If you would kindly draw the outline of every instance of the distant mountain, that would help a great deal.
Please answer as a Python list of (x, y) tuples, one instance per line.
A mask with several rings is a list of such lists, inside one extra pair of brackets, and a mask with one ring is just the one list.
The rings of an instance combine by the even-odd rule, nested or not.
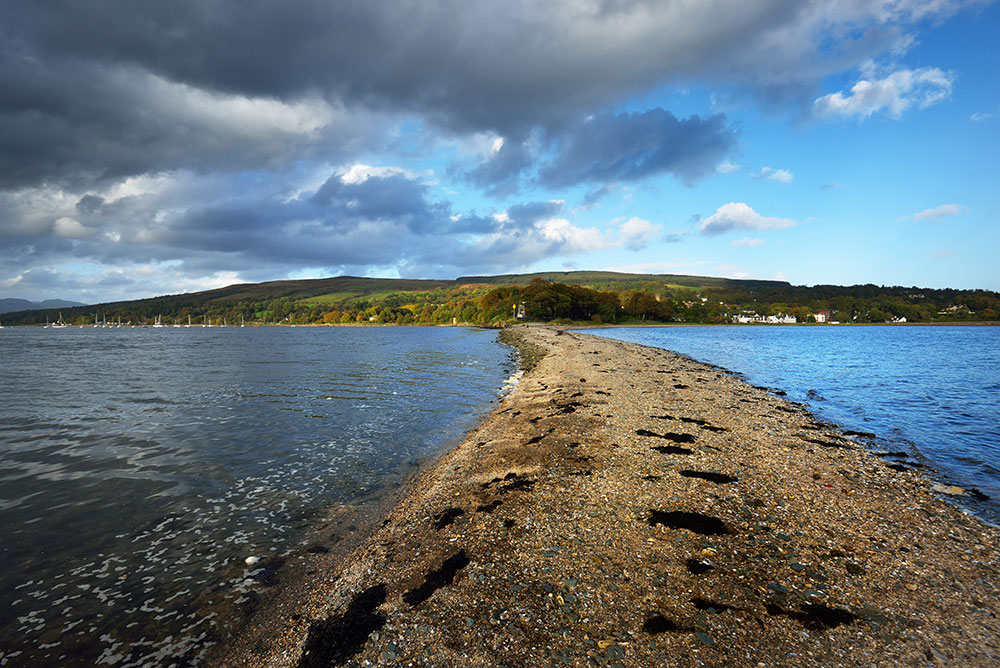
[(0, 298), (0, 314), (5, 313), (30, 310), (36, 310), (62, 308), (68, 308), (80, 306), (84, 306), (83, 303), (65, 300), (53, 299), (45, 300), (41, 302), (33, 302), (28, 300), (13, 298)]

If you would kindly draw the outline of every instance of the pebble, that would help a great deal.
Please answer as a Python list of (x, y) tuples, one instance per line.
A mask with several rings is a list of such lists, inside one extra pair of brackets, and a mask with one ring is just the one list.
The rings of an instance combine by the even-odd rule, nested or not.
[(934, 484), (931, 488), (932, 491), (943, 494), (955, 496), (966, 494), (966, 490), (958, 486), (941, 484)]

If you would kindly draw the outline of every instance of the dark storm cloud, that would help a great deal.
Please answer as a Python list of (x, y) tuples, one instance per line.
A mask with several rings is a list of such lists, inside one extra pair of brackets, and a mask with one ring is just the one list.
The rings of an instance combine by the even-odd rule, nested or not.
[(545, 201), (524, 203), (514, 205), (508, 208), (506, 213), (512, 225), (521, 228), (527, 228), (542, 220), (557, 216), (562, 210), (565, 205), (562, 201)]
[(346, 183), (338, 176), (331, 177), (312, 197), (312, 202), (324, 208), (324, 217), (335, 217), (340, 220), (394, 220), (403, 222), (414, 232), (428, 232), (447, 221), (451, 211), (446, 205), (431, 203), (427, 200), (428, 187), (424, 184), (401, 175), (392, 175), (385, 177), (370, 177), (359, 183)]
[(526, 142), (506, 141), (494, 154), (477, 166), (460, 175), (468, 181), (485, 189), (488, 194), (495, 196), (508, 195), (518, 191), (521, 186), (522, 175), (530, 169), (535, 159), (533, 152)]
[(542, 168), (539, 179), (545, 185), (562, 186), (591, 182), (629, 182), (667, 171), (686, 184), (714, 171), (715, 167), (736, 145), (736, 132), (725, 124), (723, 116), (703, 118), (696, 116), (681, 120), (661, 108), (641, 113), (602, 113), (583, 120), (564, 130), (556, 140), (556, 157)]
[[(951, 13), (963, 2), (899, 2), (895, 0), (847, 0), (835, 4), (794, 0), (708, 0), (699, 3), (626, 1), (610, 2), (489, 3), (464, 0), (384, 0), (177, 0), (158, 2), (129, 0), (19, 2), (5, 0), (0, 7), (0, 184), (7, 187), (57, 181), (69, 182), (171, 169), (267, 169), (311, 155), (335, 155), (376, 139), (359, 127), (371, 113), (414, 114), (458, 132), (487, 130), (522, 138), (538, 127), (554, 130), (589, 111), (611, 107), (627, 96), (667, 83), (707, 76), (730, 88), (750, 87), (765, 96), (809, 90), (822, 78), (898, 43), (907, 21)], [(524, 160), (513, 140), (501, 153), (510, 158), (494, 164), (494, 173), (479, 175), (491, 189), (510, 184), (495, 170), (518, 173)], [(324, 105), (348, 118), (321, 118)], [(230, 113), (243, 103), (255, 108), (242, 116)]]
[[(485, 188), (492, 194), (507, 194), (518, 191), (523, 181), (532, 181), (546, 187), (563, 187), (586, 183), (604, 183), (585, 197), (584, 205), (593, 205), (607, 192), (610, 184), (636, 181), (667, 172), (689, 185), (700, 178), (715, 172), (717, 164), (737, 146), (737, 134), (722, 115), (681, 119), (658, 107), (645, 112), (627, 113), (603, 112), (586, 116), (521, 143), (505, 142), (502, 147), (474, 169), (465, 172), (466, 179)], [(537, 166), (537, 173), (530, 171)]]

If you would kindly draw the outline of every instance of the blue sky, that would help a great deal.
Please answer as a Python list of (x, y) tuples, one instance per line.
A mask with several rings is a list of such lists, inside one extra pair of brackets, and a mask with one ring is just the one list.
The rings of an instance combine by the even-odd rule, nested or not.
[(496, 3), (394, 0), (381, 3), (179, 1), (170, 7), (109, 0), (92, 4), (0, 2), (0, 296), (75, 299), (90, 303), (198, 290), (240, 282), (348, 274), (432, 278), (545, 270), (592, 269), (776, 279), (807, 285), (826, 283), (1000, 289), (994, 250), (1000, 246), (997, 153), (1000, 148), (999, 13), (997, 3), (975, 0), (707, 1), (694, 3), (611, 0)]

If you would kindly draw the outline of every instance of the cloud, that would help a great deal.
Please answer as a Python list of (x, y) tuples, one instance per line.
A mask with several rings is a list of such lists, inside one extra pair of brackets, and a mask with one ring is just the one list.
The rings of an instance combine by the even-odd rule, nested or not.
[[(225, 280), (269, 280), (310, 268), (365, 273), (376, 266), (429, 274), (492, 267), (506, 271), (552, 255), (571, 255), (624, 243), (618, 231), (594, 233), (548, 199), (541, 187), (582, 188), (571, 196), (593, 205), (615, 186), (666, 176), (687, 184), (732, 167), (739, 126), (722, 115), (680, 117), (661, 107), (634, 111), (634, 101), (668, 87), (700, 85), (788, 110), (812, 106), (821, 82), (888, 54), (897, 56), (912, 44), (914, 32), (973, 3), (962, 0), (840, 0), (833, 2), (714, 0), (696, 3), (625, 0), (527, 2), (350, 0), (174, 0), (168, 4), (113, 0), (91, 3), (51, 1), (0, 4), (0, 279), (55, 275), (52, 285), (71, 285), (69, 266), (97, 265), (104, 285), (129, 284), (118, 293)], [(911, 83), (865, 70), (864, 80), (885, 90), (879, 113), (933, 102), (944, 88), (929, 69), (911, 71)], [(504, 199), (491, 208), (435, 182), (421, 169), (432, 164), (444, 175)], [(842, 108), (863, 107), (852, 92), (841, 92)], [(99, 290), (100, 280), (79, 278), (81, 290)], [(523, 189), (540, 202), (505, 200)], [(709, 229), (727, 226), (717, 212)]]
[(657, 273), (670, 273), (689, 272), (708, 265), (709, 261), (688, 259), (679, 259), (671, 261), (625, 265), (608, 266), (601, 270), (624, 273), (652, 274)]
[(487, 159), (461, 174), (469, 182), (482, 187), (491, 195), (496, 196), (508, 195), (517, 192), (521, 187), (522, 175), (534, 164), (538, 150), (532, 137), (518, 142), (510, 141), (503, 141), (491, 151)]
[(603, 112), (586, 116), (547, 132), (534, 132), (522, 141), (506, 140), (484, 160), (462, 173), (467, 181), (483, 187), (493, 196), (516, 192), (525, 180), (549, 187), (567, 187), (584, 183), (601, 184), (585, 200), (585, 204), (594, 204), (607, 190), (607, 184), (637, 181), (664, 173), (671, 174), (685, 184), (690, 184), (714, 171), (720, 159), (736, 147), (736, 133), (720, 115), (703, 118), (696, 115), (682, 120), (659, 107), (644, 112), (624, 113)]
[(939, 102), (950, 96), (955, 76), (952, 72), (946, 72), (936, 68), (922, 68), (915, 70), (899, 70), (879, 79), (862, 79), (855, 83), (848, 95), (838, 92), (822, 96), (814, 101), (814, 109), (819, 116), (855, 116), (866, 118), (883, 110), (892, 118), (900, 118), (905, 110), (913, 106), (924, 108)]
[(957, 215), (965, 209), (959, 204), (942, 204), (942, 205), (915, 213), (912, 217), (914, 221), (930, 221), (935, 222), (947, 217)]
[(735, 147), (736, 135), (721, 115), (702, 118), (697, 115), (681, 120), (661, 108), (639, 113), (601, 113), (578, 121), (563, 129), (552, 138), (555, 148), (555, 157), (540, 169), (539, 182), (549, 186), (562, 186), (591, 182), (627, 182), (662, 173), (670, 173), (685, 183), (691, 183), (713, 171), (721, 158)]
[(973, 112), (969, 118), (974, 122), (983, 122), (989, 120), (994, 116), (991, 112)]
[(561, 200), (549, 200), (545, 201), (522, 203), (511, 206), (506, 210), (506, 216), (509, 223), (518, 228), (528, 228), (543, 220), (554, 218), (564, 209), (565, 202)]
[(716, 169), (718, 173), (724, 174), (731, 173), (739, 171), (742, 167), (738, 164), (735, 164), (727, 160), (725, 160), (717, 165)]
[[(490, 215), (455, 211), (451, 203), (435, 200), (429, 183), (392, 165), (338, 168), (323, 182), (288, 198), (287, 191), (300, 189), (296, 183), (264, 180), (249, 189), (246, 175), (209, 177), (177, 172), (171, 178), (77, 195), (53, 187), (0, 194), (0, 218), (9, 215), (25, 224), (0, 230), (5, 252), (0, 259), (0, 281), (17, 281), (18, 289), (75, 298), (91, 302), (213, 287), (220, 281), (254, 281), (299, 274), (307, 267), (317, 276), (341, 273), (366, 274), (373, 266), (402, 275), (433, 277), (511, 270), (546, 258), (582, 255), (624, 244), (622, 237), (579, 225), (561, 216), (566, 205), (562, 200), (522, 201)], [(633, 243), (642, 243), (643, 227), (628, 227)]]
[(630, 250), (636, 251), (641, 250), (647, 246), (650, 242), (661, 230), (662, 226), (654, 224), (649, 221), (637, 217), (633, 217), (623, 222), (620, 228), (620, 237), (623, 244)]
[(776, 169), (769, 167), (763, 167), (756, 175), (757, 178), (777, 181), (783, 183), (790, 183), (794, 178), (793, 174), (789, 171), (784, 169)]
[(731, 202), (718, 208), (715, 213), (702, 221), (699, 228), (704, 235), (716, 235), (735, 229), (752, 230), (778, 229), (796, 225), (794, 220), (783, 218), (762, 216), (744, 203)]
[(720, 264), (712, 268), (715, 275), (720, 275), (727, 278), (742, 280), (751, 278), (751, 274), (740, 266), (728, 264)]
[(760, 238), (751, 238), (747, 237), (742, 239), (734, 240), (729, 244), (736, 248), (755, 247), (764, 244), (764, 240)]
[[(261, 0), (249, 4), (235, 0), (174, 0), (169, 7), (121, 0), (82, 5), (71, 0), (53, 0), (0, 8), (0, 90), (5, 91), (0, 126), (0, 179), (16, 186), (134, 175), (164, 170), (249, 169), (274, 168), (291, 160), (322, 156), (333, 163), (380, 144), (401, 115), (465, 136), (475, 132), (504, 138), (504, 150), (539, 127), (556, 132), (570, 119), (610, 107), (654, 87), (699, 78), (772, 100), (805, 99), (822, 79), (906, 44), (920, 21), (944, 18), (975, 2), (932, 0), (847, 0), (836, 2), (715, 0), (701, 3), (585, 2), (566, 0), (502, 7), (486, 1), (413, 3), (406, 1)], [(912, 76), (925, 80), (933, 70), (916, 70)], [(511, 152), (506, 169), (514, 169), (519, 158)]]

